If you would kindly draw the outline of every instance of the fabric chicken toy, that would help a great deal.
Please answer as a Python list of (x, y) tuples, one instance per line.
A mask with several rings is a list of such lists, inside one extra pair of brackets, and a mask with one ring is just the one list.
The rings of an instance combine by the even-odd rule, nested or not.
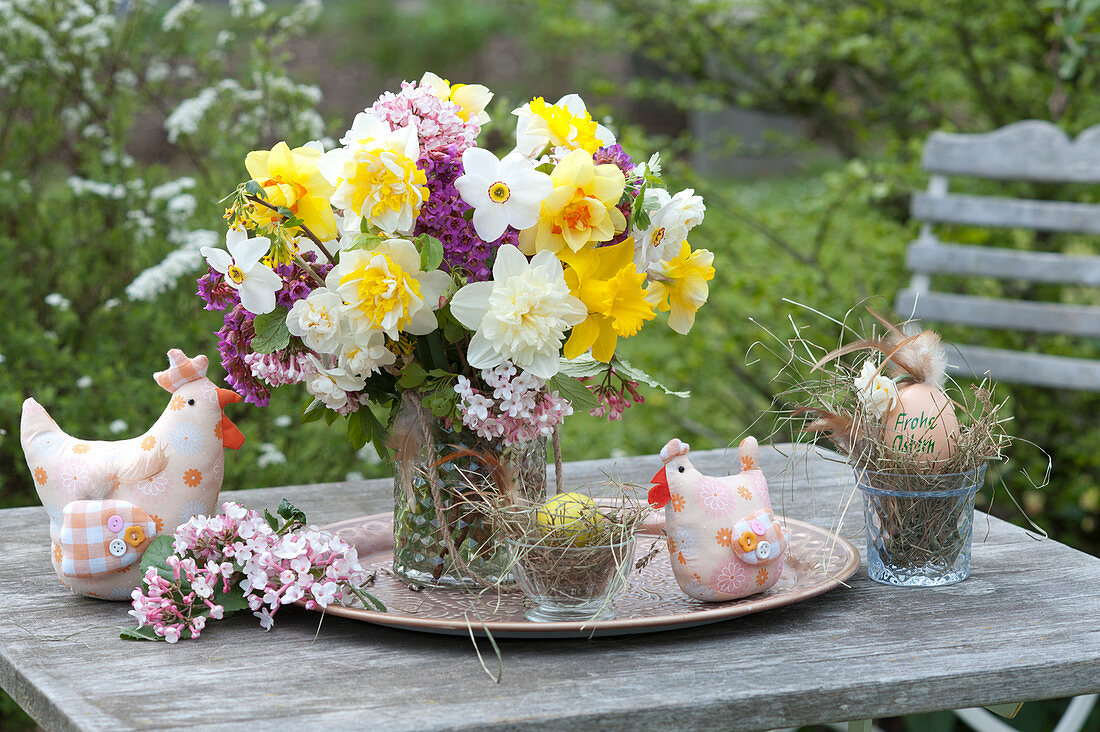
[(787, 533), (773, 517), (765, 477), (758, 465), (758, 444), (754, 437), (748, 437), (740, 444), (739, 453), (742, 472), (736, 475), (718, 478), (701, 475), (688, 460), (689, 445), (677, 439), (670, 440), (659, 453), (664, 465), (653, 478), (654, 487), (649, 491), (649, 504), (658, 509), (666, 506), (665, 526), (674, 576), (683, 592), (695, 599), (706, 601), (724, 601), (740, 598), (769, 589), (779, 580), (783, 569), (783, 555), (787, 545)]
[(107, 442), (76, 439), (66, 434), (34, 399), (28, 398), (22, 406), (21, 444), (39, 496), (49, 514), (53, 565), (62, 583), (79, 594), (105, 599), (125, 600), (140, 582), (140, 558), (154, 537), (199, 514), (213, 515), (223, 478), (224, 448), (239, 449), (245, 438), (223, 413), (224, 405), (242, 400), (235, 392), (215, 386), (206, 376), (208, 357), (187, 358), (181, 350), (168, 351), (170, 369), (154, 374), (155, 381), (173, 395), (157, 422), (143, 435), (129, 440)]

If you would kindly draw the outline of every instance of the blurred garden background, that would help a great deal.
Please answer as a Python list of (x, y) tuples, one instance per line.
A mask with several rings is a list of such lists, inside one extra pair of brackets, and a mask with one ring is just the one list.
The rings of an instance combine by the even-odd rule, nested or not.
[[(1100, 88), (1095, 57), (1100, 39), (1100, 2), (1093, 0), (444, 0), (154, 3), (140, 0), (0, 0), (0, 237), (6, 316), (0, 324), (0, 502), (7, 507), (37, 503), (18, 440), (21, 402), (33, 394), (68, 432), (91, 439), (118, 439), (142, 433), (163, 410), (167, 395), (151, 379), (171, 346), (216, 357), (218, 313), (202, 310), (194, 279), (207, 271), (198, 248), (219, 245), (225, 233), (220, 200), (246, 177), (243, 162), (248, 151), (339, 136), (355, 114), (381, 93), (430, 70), (454, 82), (483, 83), (495, 92), (488, 147), (510, 149), (511, 110), (532, 97), (580, 93), (597, 119), (613, 115), (620, 140), (637, 161), (659, 148), (676, 152), (664, 163), (670, 191), (692, 186), (707, 202), (706, 222), (693, 232), (692, 244), (716, 253), (710, 299), (687, 338), (651, 327), (622, 346), (623, 356), (692, 397), (683, 401), (650, 390), (646, 403), (612, 424), (581, 414), (568, 419), (562, 435), (565, 459), (654, 453), (672, 435), (704, 448), (728, 445), (748, 431), (775, 441), (798, 439), (768, 413), (785, 384), (774, 378), (781, 364), (754, 342), (793, 335), (792, 317), (811, 341), (837, 343), (838, 328), (787, 298), (837, 317), (863, 301), (885, 313), (908, 280), (904, 250), (917, 231), (907, 212), (910, 195), (928, 184), (918, 165), (922, 144), (931, 130), (986, 131), (1020, 119), (1051, 119), (1073, 136), (1100, 119)], [(1100, 553), (1100, 395), (1005, 385), (997, 387), (1014, 434), (1043, 448), (1019, 443), (983, 498), (995, 514), (1024, 522), (1009, 493), (1054, 537), (1089, 553)], [(249, 441), (226, 464), (226, 490), (390, 475), (371, 448), (355, 452), (337, 425), (298, 423), (307, 395), (278, 390), (265, 410), (241, 404), (228, 410)], [(1096, 253), (1095, 239), (956, 228), (952, 241)], [(975, 343), (1094, 357), (1098, 345), (1054, 336), (946, 331)], [(1098, 292), (1007, 282), (956, 283), (985, 294), (1098, 304)], [(1059, 703), (1027, 704), (1016, 726), (1035, 730), (1053, 727)], [(1020, 186), (1020, 196), (1097, 201), (1097, 190)], [(932, 717), (896, 722), (896, 728), (927, 729)], [(1049, 485), (1037, 490), (1047, 464), (1052, 459)], [(940, 716), (936, 728), (950, 729), (953, 718)]]

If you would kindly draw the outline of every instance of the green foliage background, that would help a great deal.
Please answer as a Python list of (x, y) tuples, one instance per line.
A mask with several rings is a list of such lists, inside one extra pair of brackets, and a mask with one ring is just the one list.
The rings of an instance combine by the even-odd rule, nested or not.
[[(488, 144), (507, 147), (508, 110), (525, 97), (579, 91), (599, 115), (614, 113), (623, 141), (636, 158), (658, 149), (689, 153), (694, 142), (685, 134), (663, 137), (684, 111), (734, 105), (788, 114), (805, 121), (810, 140), (787, 140), (804, 162), (796, 173), (767, 179), (699, 179), (680, 158), (667, 164), (671, 188), (692, 186), (707, 199), (707, 218), (691, 241), (716, 253), (710, 300), (687, 338), (652, 325), (622, 346), (625, 357), (693, 398), (683, 401), (653, 393), (618, 424), (575, 415), (562, 433), (566, 459), (653, 453), (674, 435), (705, 449), (735, 442), (748, 430), (763, 438), (777, 428), (767, 411), (783, 385), (772, 380), (780, 364), (752, 345), (772, 331), (790, 337), (792, 316), (812, 341), (835, 343), (837, 331), (785, 297), (838, 317), (863, 300), (884, 311), (907, 281), (903, 253), (916, 228), (907, 216), (909, 195), (927, 184), (917, 165), (922, 142), (931, 129), (982, 131), (1022, 118), (1051, 119), (1073, 134), (1097, 120), (1096, 4), (1077, 0), (848, 0), (695, 0), (519, 0), (329, 3), (316, 23), (309, 22), (309, 4), (273, 5), (256, 18), (216, 5), (201, 5), (165, 27), (170, 5), (92, 2), (93, 17), (112, 15), (117, 21), (99, 33), (80, 33), (78, 0), (23, 1), (0, 35), (0, 240), (6, 313), (0, 329), (0, 505), (36, 502), (18, 441), (20, 404), (33, 394), (69, 432), (91, 439), (117, 439), (141, 432), (158, 417), (168, 397), (151, 379), (171, 346), (217, 358), (214, 336), (221, 316), (201, 309), (191, 274), (165, 278), (175, 284), (150, 301), (127, 299), (126, 286), (197, 230), (223, 232), (217, 201), (242, 179), (247, 151), (344, 131), (352, 115), (384, 90), (429, 69), (455, 81), (484, 82), (499, 94)], [(1047, 463), (1043, 453), (1022, 443), (999, 473), (1036, 521), (1058, 538), (1093, 554), (1100, 548), (1100, 432), (1096, 394), (1001, 386), (1017, 435), (1041, 445), (1054, 460), (1049, 486), (1036, 491), (1022, 471), (1039, 480)], [(249, 441), (226, 465), (225, 489), (388, 475), (388, 468), (352, 452), (340, 429), (296, 423), (304, 395), (283, 389), (265, 411), (242, 405), (230, 410)], [(949, 232), (957, 241), (1095, 254), (1095, 239), (962, 230)], [(1034, 288), (1017, 283), (945, 283), (994, 295), (1096, 302), (1095, 291)], [(1012, 334), (982, 334), (983, 343), (1097, 356), (1097, 344)], [(210, 101), (195, 123), (169, 138), (164, 123), (185, 99)], [(1094, 189), (1021, 189), (1018, 194), (1096, 200)], [(71, 177), (112, 185), (119, 195), (77, 191)], [(195, 182), (169, 197), (153, 195), (157, 186), (187, 176)], [(1021, 515), (1001, 494), (994, 510), (1018, 522)], [(1046, 712), (1036, 712), (1025, 728), (1043, 729)], [(53, 292), (68, 300), (68, 308), (47, 304)]]

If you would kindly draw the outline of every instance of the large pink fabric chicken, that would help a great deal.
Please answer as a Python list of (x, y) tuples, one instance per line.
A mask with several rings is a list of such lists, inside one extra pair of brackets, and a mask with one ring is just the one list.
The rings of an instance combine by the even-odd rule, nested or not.
[(217, 387), (206, 377), (207, 357), (187, 358), (181, 350), (168, 351), (170, 369), (154, 374), (155, 381), (173, 395), (160, 419), (144, 434), (133, 439), (109, 442), (77, 439), (66, 434), (34, 399), (24, 401), (21, 422), (21, 442), (37, 491), (50, 517), (53, 566), (62, 582), (77, 593), (99, 598), (124, 600), (140, 582), (139, 559), (153, 538), (198, 514), (213, 514), (223, 477), (224, 448), (238, 449), (244, 442), (243, 434), (222, 414), (225, 405), (242, 399), (235, 392)]
[(749, 436), (740, 444), (739, 453), (742, 472), (736, 475), (718, 478), (701, 475), (687, 458), (690, 446), (677, 439), (670, 440), (659, 453), (664, 465), (653, 478), (654, 487), (649, 491), (649, 502), (657, 509), (667, 506), (665, 524), (673, 572), (682, 591), (693, 598), (705, 601), (725, 601), (767, 590), (779, 580), (783, 569), (783, 555), (787, 545), (786, 532), (773, 516), (765, 477), (759, 467), (757, 440)]

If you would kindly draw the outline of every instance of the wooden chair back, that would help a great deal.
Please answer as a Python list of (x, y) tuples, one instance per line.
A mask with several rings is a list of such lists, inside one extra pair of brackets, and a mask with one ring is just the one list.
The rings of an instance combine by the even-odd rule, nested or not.
[[(1025, 301), (932, 291), (933, 276), (944, 275), (1100, 287), (1100, 257), (958, 244), (941, 241), (933, 230), (937, 224), (1100, 234), (1100, 204), (956, 194), (948, 192), (949, 177), (954, 176), (1010, 181), (1100, 184), (1100, 125), (1089, 128), (1072, 141), (1060, 128), (1046, 121), (1026, 120), (983, 134), (932, 133), (924, 148), (921, 166), (931, 174), (928, 191), (913, 196), (911, 214), (922, 223), (918, 238), (908, 247), (907, 262), (913, 274), (909, 287), (898, 294), (895, 307), (902, 316), (970, 326), (1092, 338), (1100, 337), (1100, 306), (1038, 301)], [(1056, 355), (969, 345), (950, 346), (949, 360), (957, 376), (981, 378), (987, 372), (999, 381), (1058, 388), (1100, 390), (1100, 361)]]

